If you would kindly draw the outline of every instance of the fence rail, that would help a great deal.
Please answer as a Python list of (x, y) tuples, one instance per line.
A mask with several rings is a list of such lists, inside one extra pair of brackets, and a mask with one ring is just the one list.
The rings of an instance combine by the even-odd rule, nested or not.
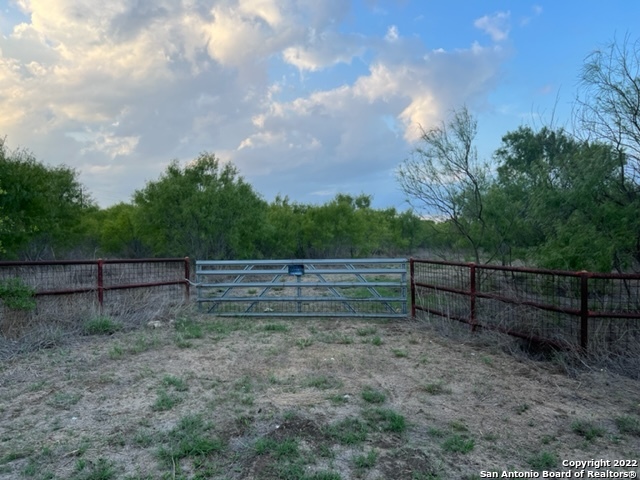
[(610, 274), (586, 272), (575, 272), (430, 260), (410, 259), (412, 315), (420, 311), (469, 324), (473, 330), (481, 328), (496, 330), (516, 336), (562, 347), (579, 348), (585, 351), (605, 351), (624, 354), (630, 348), (637, 350), (640, 340), (640, 274)]
[(147, 298), (152, 293), (167, 297), (163, 301), (174, 300), (181, 289), (184, 300), (188, 302), (190, 295), (190, 263), (188, 258), (164, 258), (160, 259), (121, 259), (64, 261), (38, 261), (32, 262), (4, 261), (0, 262), (0, 281), (17, 278), (21, 279), (25, 284), (35, 290), (37, 309), (33, 312), (13, 312), (0, 302), (0, 333), (6, 334), (18, 331), (34, 321), (36, 317), (49, 319), (55, 317), (54, 312), (61, 316), (75, 316), (81, 312), (87, 313), (92, 306), (97, 305), (100, 312), (106, 309), (111, 313), (117, 313), (124, 308), (131, 309), (143, 300), (151, 301)]
[(266, 260), (228, 261), (196, 261), (197, 300), (199, 309), (222, 316), (291, 317), (368, 317), (403, 318), (407, 316), (407, 259)]

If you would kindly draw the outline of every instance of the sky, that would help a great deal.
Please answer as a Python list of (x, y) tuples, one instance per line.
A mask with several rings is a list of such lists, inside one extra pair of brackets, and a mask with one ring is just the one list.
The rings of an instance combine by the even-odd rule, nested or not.
[(419, 144), (420, 128), (428, 129), (449, 118), (453, 110), (466, 105), (478, 120), (477, 146), (481, 157), (489, 161), (504, 134), (522, 125), (571, 127), (571, 111), (584, 61), (589, 53), (623, 37), (639, 38), (640, 2), (633, 0), (494, 1), (449, 0), (0, 0), (0, 134), (10, 149), (25, 148), (47, 165), (65, 165), (76, 169), (83, 184), (101, 207), (131, 201), (132, 193), (159, 177), (173, 159), (185, 165), (203, 152), (213, 153), (223, 162), (231, 162), (264, 199), (271, 202), (278, 193), (300, 203), (324, 203), (340, 193), (373, 195), (373, 207), (406, 209), (407, 203), (394, 176), (397, 168)]

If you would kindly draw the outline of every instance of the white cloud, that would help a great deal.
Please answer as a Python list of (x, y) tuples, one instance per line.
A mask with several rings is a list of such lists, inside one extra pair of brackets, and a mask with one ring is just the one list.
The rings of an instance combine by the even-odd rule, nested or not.
[(496, 42), (507, 40), (510, 29), (510, 12), (497, 12), (491, 15), (486, 15), (475, 20), (474, 26), (482, 30), (490, 36)]
[[(191, 159), (204, 150), (212, 151), (225, 161), (233, 161), (258, 191), (268, 196), (280, 192), (294, 196), (352, 188), (358, 193), (377, 182), (389, 186), (389, 173), (405, 155), (416, 135), (416, 124), (426, 127), (452, 107), (482, 96), (492, 88), (504, 51), (472, 45), (455, 51), (429, 51), (415, 38), (401, 37), (396, 27), (391, 25), (383, 38), (345, 32), (340, 26), (349, 14), (349, 2), (338, 0), (137, 0), (20, 0), (20, 7), (28, 18), (0, 37), (0, 136), (7, 135), (8, 145), (29, 147), (42, 161), (67, 164), (81, 170), (81, 179), (103, 205), (126, 200), (134, 190), (159, 175), (172, 158)], [(311, 89), (300, 82), (298, 71), (315, 80), (339, 64), (354, 69), (350, 77), (324, 88), (317, 81)]]
[(394, 42), (398, 40), (399, 36), (398, 30), (396, 26), (395, 25), (391, 25), (388, 29), (386, 34), (385, 36), (385, 40), (389, 42)]

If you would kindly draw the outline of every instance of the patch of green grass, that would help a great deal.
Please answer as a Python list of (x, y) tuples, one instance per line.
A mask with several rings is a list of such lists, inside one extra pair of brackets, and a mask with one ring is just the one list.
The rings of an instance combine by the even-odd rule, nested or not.
[(481, 359), (485, 364), (490, 366), (493, 365), (493, 360), (491, 357), (487, 356), (482, 356)]
[(154, 442), (154, 437), (148, 431), (144, 430), (145, 431), (138, 431), (133, 438), (133, 444), (139, 447), (143, 448), (150, 447)]
[(202, 324), (189, 318), (184, 317), (178, 319), (175, 324), (175, 329), (177, 333), (181, 338), (185, 340), (198, 339), (203, 338), (204, 334)]
[(348, 417), (333, 424), (328, 427), (327, 432), (330, 436), (343, 445), (352, 445), (361, 443), (365, 441), (369, 430), (367, 424), (358, 418)]
[(80, 473), (72, 477), (73, 480), (110, 480), (116, 478), (116, 471), (113, 463), (108, 460), (100, 457), (95, 463), (83, 461), (81, 458), (76, 465), (76, 470)]
[(361, 394), (363, 400), (369, 403), (384, 403), (386, 397), (384, 393), (374, 389), (370, 387), (366, 387)]
[(616, 417), (615, 420), (616, 425), (622, 434), (627, 434), (636, 436), (640, 436), (640, 417), (629, 415), (624, 416)]
[(450, 389), (446, 387), (442, 381), (437, 381), (439, 382), (435, 382), (427, 384), (423, 387), (424, 391), (432, 395), (438, 395), (451, 393)]
[(427, 433), (431, 436), (435, 437), (440, 438), (444, 437), (446, 435), (445, 431), (442, 430), (435, 427), (429, 427), (427, 431)]
[(296, 341), (296, 344), (299, 348), (303, 349), (313, 345), (314, 342), (312, 338), (303, 338)]
[(356, 330), (358, 331), (356, 332), (358, 336), (366, 336), (375, 334), (378, 330), (374, 327), (364, 327)]
[(442, 444), (442, 449), (447, 452), (464, 454), (468, 453), (474, 449), (475, 443), (473, 439), (465, 435), (453, 434), (446, 438)]
[(571, 428), (573, 432), (583, 437), (589, 442), (597, 437), (601, 437), (606, 433), (605, 429), (591, 421), (585, 420), (576, 420), (571, 424)]
[(343, 480), (339, 473), (335, 472), (327, 471), (321, 471), (308, 475), (304, 475), (301, 480)]
[(309, 387), (316, 388), (321, 390), (325, 390), (335, 388), (339, 388), (342, 386), (342, 382), (340, 380), (330, 376), (322, 375), (320, 376), (314, 376), (310, 377), (304, 382), (304, 386)]
[(549, 470), (555, 468), (558, 463), (558, 457), (554, 454), (546, 451), (542, 451), (534, 455), (527, 460), (527, 462), (534, 470), (539, 471)]
[(70, 409), (74, 405), (82, 398), (81, 394), (77, 393), (57, 392), (49, 399), (47, 403), (51, 406), (62, 409)]
[(182, 401), (182, 398), (174, 394), (170, 394), (164, 389), (159, 389), (158, 391), (156, 400), (152, 406), (153, 411), (167, 411), (171, 409)]
[(354, 463), (357, 469), (364, 469), (371, 468), (375, 466), (378, 456), (376, 450), (371, 450), (365, 455), (359, 455), (354, 458)]
[(284, 439), (279, 441), (271, 438), (259, 438), (254, 445), (255, 450), (258, 455), (263, 455), (269, 453), (279, 459), (285, 458), (290, 459), (296, 458), (300, 456), (298, 441), (294, 439)]
[(188, 390), (188, 386), (186, 382), (182, 379), (176, 376), (166, 375), (162, 382), (164, 386), (169, 386), (173, 387), (176, 391), (180, 391), (180, 392)]
[(400, 349), (393, 349), (392, 351), (395, 357), (402, 358), (408, 357), (408, 353), (406, 350)]
[(466, 432), (469, 430), (465, 423), (459, 420), (455, 420), (449, 423), (450, 427), (453, 431), (462, 432)]
[(252, 288), (248, 290), (248, 293), (251, 295), (253, 295), (257, 293), (257, 289)]
[(135, 337), (133, 344), (129, 346), (128, 351), (132, 354), (137, 354), (142, 353), (156, 347), (160, 345), (159, 339), (155, 336), (148, 338), (145, 334), (140, 334)]
[(266, 331), (271, 332), (287, 332), (290, 328), (286, 325), (280, 324), (267, 324), (262, 328)]
[(165, 435), (166, 445), (162, 446), (158, 451), (158, 457), (169, 466), (173, 466), (178, 461), (183, 458), (193, 458), (204, 457), (214, 453), (222, 452), (225, 448), (224, 442), (220, 439), (214, 436), (212, 432), (213, 428), (211, 424), (204, 422), (200, 415), (190, 415), (182, 418), (174, 428)]
[(124, 355), (124, 350), (122, 346), (117, 344), (112, 346), (112, 347), (109, 351), (109, 357), (113, 360), (119, 359), (123, 357)]
[(343, 404), (347, 403), (348, 399), (348, 396), (344, 394), (334, 394), (336, 395), (331, 395), (327, 397), (332, 403), (337, 404)]
[(30, 385), (29, 385), (28, 389), (30, 392), (34, 392), (41, 391), (46, 385), (46, 381), (42, 380), (44, 381), (35, 382)]
[(86, 321), (83, 325), (83, 332), (87, 335), (111, 335), (122, 329), (122, 325), (107, 316), (96, 316)]
[(384, 343), (383, 342), (380, 336), (376, 335), (376, 336), (372, 338), (371, 343), (375, 346), (380, 346)]
[(374, 408), (363, 412), (363, 415), (370, 427), (374, 428), (380, 431), (386, 432), (401, 433), (406, 429), (406, 421), (404, 416), (391, 409), (383, 408)]

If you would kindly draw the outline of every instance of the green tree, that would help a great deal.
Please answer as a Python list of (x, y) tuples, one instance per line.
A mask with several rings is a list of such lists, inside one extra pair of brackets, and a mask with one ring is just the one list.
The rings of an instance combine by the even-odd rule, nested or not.
[(490, 182), (489, 166), (479, 161), (474, 143), (477, 130), (477, 121), (465, 107), (454, 112), (450, 120), (423, 132), (421, 146), (416, 149), (412, 157), (401, 164), (397, 171), (397, 178), (404, 193), (409, 197), (411, 205), (427, 214), (441, 216), (454, 227), (455, 231), (472, 251), (476, 262), (480, 263), (481, 249), (486, 242), (487, 226), (484, 213), (484, 198)]
[(159, 180), (150, 182), (141, 190), (135, 192), (134, 199), (136, 218), (134, 222), (139, 226), (139, 234), (143, 242), (150, 247), (155, 255), (185, 256), (190, 255), (200, 259), (215, 259), (246, 258), (258, 256), (266, 224), (266, 204), (239, 175), (235, 167), (229, 163), (222, 166), (214, 154), (204, 153), (181, 169), (177, 161), (173, 161)]
[(617, 228), (618, 238), (626, 240), (624, 248), (618, 249), (614, 255), (614, 265), (616, 269), (626, 268), (630, 263), (640, 264), (640, 219), (637, 213), (640, 209), (640, 39), (633, 40), (629, 35), (621, 41), (615, 40), (601, 49), (595, 51), (587, 58), (580, 77), (581, 83), (576, 105), (576, 123), (585, 138), (605, 143), (611, 146), (616, 153), (617, 164), (616, 175), (612, 180), (607, 195), (608, 201), (615, 205), (615, 213), (621, 221)]
[(93, 206), (93, 202), (84, 192), (82, 185), (77, 181), (77, 172), (66, 166), (49, 167), (39, 162), (27, 150), (8, 152), (3, 140), (0, 140), (0, 189), (4, 192), (0, 197), (0, 217), (4, 217), (3, 226), (0, 230), (0, 243), (4, 247), (6, 258), (22, 258), (30, 260), (53, 258), (70, 249), (82, 237), (82, 232), (79, 228), (81, 217), (87, 209)]
[(619, 209), (609, 199), (619, 169), (617, 153), (609, 145), (578, 140), (561, 129), (553, 130), (545, 127), (535, 132), (527, 126), (504, 135), (501, 147), (494, 153), (498, 164), (497, 179), (486, 197), (486, 220), (494, 225), (504, 244), (510, 248), (521, 248), (533, 253), (534, 259), (545, 266), (556, 268), (610, 270), (625, 241), (618, 217), (612, 213)]

